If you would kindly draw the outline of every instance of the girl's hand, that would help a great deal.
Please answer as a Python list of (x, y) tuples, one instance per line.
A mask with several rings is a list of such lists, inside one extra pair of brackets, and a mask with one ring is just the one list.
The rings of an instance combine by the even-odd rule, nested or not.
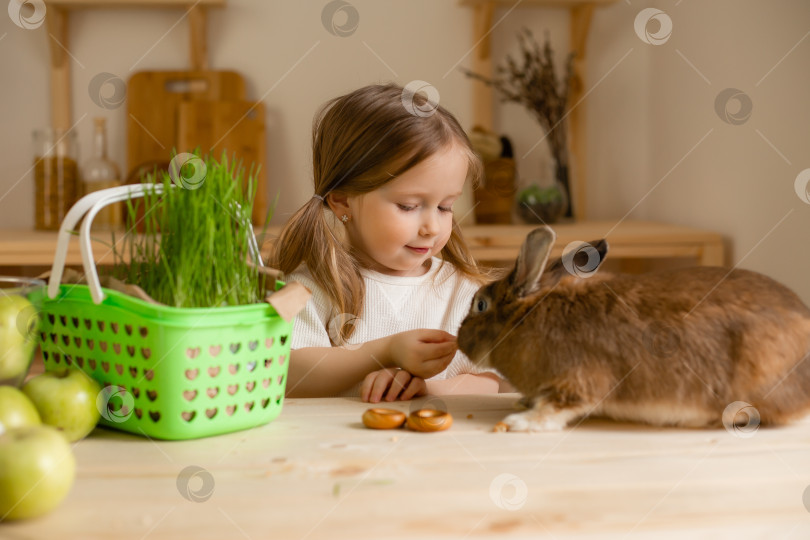
[(364, 402), (376, 403), (382, 400), (384, 395), (385, 400), (390, 402), (399, 399), (404, 401), (414, 397), (426, 394), (426, 384), (423, 378), (413, 376), (406, 371), (396, 368), (388, 368), (375, 371), (368, 374), (363, 381), (360, 388), (361, 397)]
[(394, 365), (418, 377), (425, 379), (429, 378), (443, 371), (451, 362), (458, 348), (455, 336), (440, 330), (418, 329), (399, 333), (389, 336), (388, 340), (387, 353)]

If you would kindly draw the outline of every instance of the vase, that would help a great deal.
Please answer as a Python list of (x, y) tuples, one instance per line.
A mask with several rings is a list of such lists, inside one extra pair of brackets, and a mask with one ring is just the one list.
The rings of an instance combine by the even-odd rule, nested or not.
[(553, 224), (563, 217), (569, 205), (567, 195), (563, 185), (556, 180), (552, 187), (542, 188), (535, 183), (519, 193), (516, 202), (517, 213), (524, 222), (532, 224)]

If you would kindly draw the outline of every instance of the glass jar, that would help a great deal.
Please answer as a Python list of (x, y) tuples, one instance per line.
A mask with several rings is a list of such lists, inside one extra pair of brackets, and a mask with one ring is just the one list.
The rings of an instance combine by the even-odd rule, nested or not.
[(75, 132), (48, 128), (33, 131), (33, 142), (35, 189), (35, 228), (39, 230), (58, 230), (63, 219), (72, 205), (77, 201), (79, 196), (78, 159), (78, 144)]

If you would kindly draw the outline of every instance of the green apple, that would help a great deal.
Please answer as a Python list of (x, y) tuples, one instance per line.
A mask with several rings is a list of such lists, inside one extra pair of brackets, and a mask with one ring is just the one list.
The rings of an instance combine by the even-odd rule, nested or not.
[(0, 521), (29, 518), (43, 515), (58, 506), (68, 493), (74, 481), (76, 464), (69, 444), (63, 435), (52, 426), (41, 425), (17, 428), (0, 435)]
[(72, 442), (82, 439), (93, 430), (101, 415), (95, 403), (102, 386), (81, 370), (74, 368), (64, 368), (45, 372), (28, 380), (22, 389), (35, 405), (44, 423), (62, 430), (67, 439)]
[(12, 386), (0, 386), (0, 435), (5, 432), (15, 428), (29, 426), (41, 425), (41, 420), (38, 412), (34, 405), (26, 395), (20, 390)]
[(36, 332), (39, 322), (39, 317), (36, 310), (26, 297), (16, 294), (5, 294), (0, 291), (0, 383), (6, 383), (18, 386), (22, 383), (29, 369), (36, 343)]

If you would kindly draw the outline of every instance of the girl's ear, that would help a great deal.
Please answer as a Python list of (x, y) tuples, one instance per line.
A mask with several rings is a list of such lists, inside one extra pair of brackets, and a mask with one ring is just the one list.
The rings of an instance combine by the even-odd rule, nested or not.
[(326, 201), (333, 213), (339, 218), (344, 215), (350, 215), (351, 214), (348, 203), (348, 196), (342, 193), (334, 191), (332, 191), (327, 194)]

